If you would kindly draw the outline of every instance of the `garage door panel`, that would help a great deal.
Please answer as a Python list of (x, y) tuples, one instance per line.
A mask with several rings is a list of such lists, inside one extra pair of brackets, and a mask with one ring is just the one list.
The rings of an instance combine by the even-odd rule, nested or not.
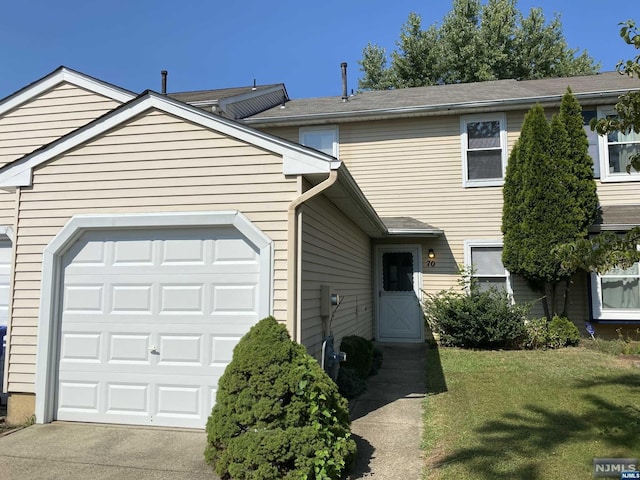
[(106, 407), (105, 405), (106, 414), (115, 415), (121, 414), (139, 416), (149, 416), (150, 396), (150, 386), (146, 383), (106, 383)]
[(61, 379), (59, 383), (58, 405), (59, 411), (72, 412), (80, 410), (86, 413), (99, 414), (100, 383), (96, 381), (76, 380), (71, 380)]
[(68, 362), (100, 363), (102, 358), (102, 336), (100, 332), (85, 332), (83, 333), (63, 333), (61, 344), (61, 354), (60, 352), (61, 361)]
[(64, 313), (133, 313), (138, 314), (169, 313), (202, 314), (221, 311), (233, 311), (256, 312), (258, 307), (258, 287), (254, 280), (257, 274), (245, 275), (236, 274), (233, 279), (227, 279), (224, 283), (212, 282), (212, 276), (229, 276), (219, 272), (214, 272), (201, 279), (198, 275), (167, 275), (172, 277), (172, 282), (151, 283), (148, 275), (138, 276), (128, 276), (125, 281), (114, 283), (97, 283), (98, 279), (93, 276), (82, 278), (74, 278), (75, 283), (64, 284)]
[(58, 419), (65, 420), (204, 428), (214, 400), (218, 381), (230, 361), (237, 342), (258, 320), (261, 271), (258, 252), (233, 228), (106, 232), (86, 232), (63, 258), (64, 272), (58, 399)]

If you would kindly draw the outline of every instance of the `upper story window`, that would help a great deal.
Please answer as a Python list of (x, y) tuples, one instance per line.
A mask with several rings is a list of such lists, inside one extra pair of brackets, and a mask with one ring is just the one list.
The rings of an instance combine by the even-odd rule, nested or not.
[(300, 128), (299, 133), (299, 143), (317, 150), (337, 158), (338, 156), (338, 126), (330, 126), (328, 127), (308, 127)]
[(470, 240), (465, 242), (465, 265), (472, 268), (472, 276), (481, 292), (490, 288), (494, 288), (512, 293), (512, 291), (509, 272), (505, 268), (502, 262), (502, 242), (498, 240)]
[(461, 132), (463, 171), (463, 183), (464, 187), (488, 186), (499, 186), (503, 184), (507, 160), (507, 145), (506, 122), (503, 114), (495, 115), (482, 115), (466, 116), (461, 118)]
[[(607, 135), (600, 135), (600, 150), (599, 148), (601, 177), (602, 181), (615, 182), (637, 181), (640, 180), (640, 173), (632, 169), (627, 174), (627, 167), (631, 156), (640, 152), (640, 134), (632, 132), (627, 133), (617, 132), (612, 132)], [(598, 118), (615, 117), (615, 111), (611, 108), (600, 108), (598, 111)]]

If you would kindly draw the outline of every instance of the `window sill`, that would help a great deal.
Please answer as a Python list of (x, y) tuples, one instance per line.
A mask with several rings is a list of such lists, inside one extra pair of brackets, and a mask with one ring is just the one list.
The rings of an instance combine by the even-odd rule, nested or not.
[(470, 188), (493, 187), (500, 187), (504, 185), (504, 179), (493, 179), (495, 180), (475, 181), (463, 181), (463, 188)]
[(601, 175), (600, 181), (603, 183), (618, 183), (635, 182), (640, 181), (640, 173), (622, 173), (605, 175)]

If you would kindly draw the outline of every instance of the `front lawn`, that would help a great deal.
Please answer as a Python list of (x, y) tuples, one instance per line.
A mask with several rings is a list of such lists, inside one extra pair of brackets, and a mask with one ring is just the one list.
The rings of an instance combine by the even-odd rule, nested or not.
[(640, 458), (640, 369), (627, 360), (583, 348), (537, 351), (472, 351), (441, 347), (429, 349), (428, 355), (424, 426), (425, 478), (431, 480), (465, 479), (510, 480), (514, 479), (545, 480), (577, 478), (592, 478), (593, 457), (626, 458)]

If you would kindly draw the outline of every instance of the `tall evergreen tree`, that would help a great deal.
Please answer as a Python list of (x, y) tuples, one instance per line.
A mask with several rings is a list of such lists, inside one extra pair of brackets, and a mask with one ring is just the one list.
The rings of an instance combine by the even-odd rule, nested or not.
[(445, 16), (440, 26), (433, 24), (423, 31), (420, 16), (412, 12), (402, 28), (396, 50), (391, 53), (391, 65), (387, 68), (386, 55), (383, 59), (378, 55), (385, 50), (378, 46), (373, 52), (370, 44), (365, 47), (360, 65), (364, 75), (359, 82), (359, 89), (376, 90), (446, 83), (470, 82), (509, 78), (526, 79), (596, 73), (600, 67), (585, 51), (578, 55), (578, 50), (569, 48), (563, 35), (560, 18), (557, 14), (548, 24), (541, 9), (532, 9), (526, 18), (517, 8), (517, 0), (488, 0), (483, 6), (480, 0), (454, 0), (451, 11)]
[(407, 21), (403, 26), (400, 33), (400, 38), (396, 45), (398, 49), (392, 53), (392, 66), (389, 72), (389, 78), (395, 81), (395, 85), (405, 87), (426, 86), (436, 84), (439, 79), (437, 77), (439, 57), (436, 28), (432, 26), (426, 30), (421, 30), (421, 19), (419, 15), (411, 13)]
[(358, 61), (365, 75), (359, 80), (359, 88), (365, 90), (385, 90), (393, 87), (395, 83), (391, 78), (391, 71), (387, 66), (387, 57), (386, 50), (380, 46), (369, 43), (363, 51), (363, 55), (362, 59)]
[[(596, 187), (587, 150), (588, 146), (582, 124), (581, 110), (572, 92), (568, 91), (563, 98), (560, 113), (553, 116), (549, 125), (541, 106), (536, 105), (526, 115), (520, 136), (510, 155), (503, 194), (504, 198), (502, 231), (504, 236), (503, 263), (508, 270), (523, 277), (532, 289), (542, 294), (544, 311), (548, 319), (559, 313), (566, 316), (567, 299), (571, 276), (575, 273), (575, 269), (568, 269), (555, 247), (584, 238), (597, 213), (597, 203)], [(559, 302), (559, 288), (563, 284), (565, 288), (563, 302)]]

